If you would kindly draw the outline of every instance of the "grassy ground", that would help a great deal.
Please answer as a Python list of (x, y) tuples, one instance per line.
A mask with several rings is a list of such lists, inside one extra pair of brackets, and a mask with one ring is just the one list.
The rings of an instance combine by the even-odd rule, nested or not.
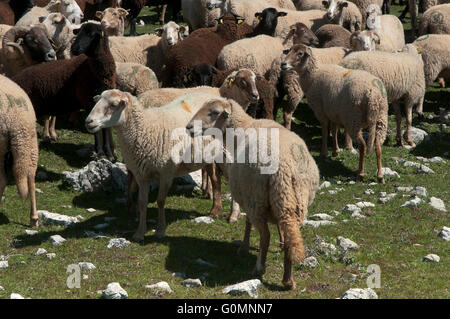
[[(8, 256), (9, 268), (0, 272), (0, 284), (5, 290), (0, 292), (0, 298), (8, 298), (12, 291), (31, 298), (99, 298), (97, 291), (104, 289), (109, 282), (119, 282), (132, 298), (160, 298), (145, 289), (144, 285), (166, 280), (175, 292), (165, 298), (228, 298), (219, 293), (224, 286), (253, 278), (251, 272), (256, 260), (259, 235), (252, 231), (250, 255), (246, 257), (238, 257), (233, 242), (243, 236), (244, 218), (233, 224), (226, 223), (230, 202), (225, 202), (225, 213), (211, 225), (193, 225), (191, 218), (208, 214), (212, 202), (199, 196), (170, 196), (166, 203), (168, 221), (167, 236), (161, 240), (156, 239), (151, 231), (155, 226), (157, 211), (155, 203), (148, 205), (149, 230), (143, 244), (132, 243), (130, 247), (122, 250), (106, 249), (108, 239), (93, 239), (85, 237), (84, 232), (103, 222), (105, 217), (118, 217), (103, 231), (107, 236), (130, 238), (137, 226), (134, 216), (126, 215), (124, 204), (117, 204), (114, 199), (123, 196), (118, 193), (82, 194), (68, 189), (62, 184), (61, 173), (66, 170), (76, 170), (87, 164), (87, 160), (76, 157), (75, 150), (94, 140), (80, 125), (77, 129), (59, 129), (59, 142), (51, 144), (40, 143), (39, 171), (47, 172), (48, 178), (36, 184), (44, 192), (37, 195), (38, 209), (70, 215), (81, 215), (86, 219), (75, 227), (66, 229), (57, 227), (42, 226), (36, 236), (27, 236), (29, 206), (18, 199), (12, 177), (0, 210), (0, 255)], [(394, 192), (395, 185), (425, 186), (429, 196), (440, 197), (449, 207), (449, 159), (450, 133), (448, 128), (440, 135), (438, 127), (438, 107), (450, 108), (450, 90), (434, 87), (427, 90), (424, 108), (426, 115), (435, 117), (421, 122), (415, 118), (413, 125), (431, 133), (431, 142), (422, 144), (412, 150), (394, 148), (392, 134), (383, 149), (383, 166), (392, 168), (402, 175), (400, 179), (386, 177), (386, 185), (367, 185), (375, 180), (376, 163), (374, 153), (368, 156), (365, 182), (351, 185), (347, 182), (352, 179), (358, 163), (358, 157), (347, 152), (341, 153), (338, 158), (323, 160), (318, 158), (320, 142), (320, 127), (305, 102), (299, 106), (295, 116), (298, 120), (293, 129), (306, 141), (318, 163), (322, 179), (341, 181), (342, 185), (331, 185), (344, 188), (337, 195), (330, 195), (326, 190), (319, 192), (308, 214), (328, 213), (332, 210), (342, 211), (344, 205), (362, 200), (376, 203), (376, 207), (366, 211), (367, 219), (353, 219), (346, 212), (335, 217), (336, 225), (317, 228), (303, 227), (302, 232), (306, 245), (314, 251), (314, 239), (318, 236), (334, 245), (338, 236), (348, 237), (360, 245), (360, 249), (342, 258), (335, 258), (318, 255), (319, 267), (312, 269), (295, 267), (296, 291), (284, 291), (281, 286), (283, 256), (277, 244), (278, 238), (275, 226), (271, 226), (271, 243), (260, 298), (336, 298), (351, 287), (366, 287), (367, 265), (376, 264), (381, 267), (381, 288), (375, 290), (380, 298), (450, 298), (449, 244), (436, 235), (443, 225), (450, 226), (448, 213), (438, 211), (423, 203), (417, 208), (399, 208), (407, 199), (400, 194), (385, 205), (377, 203), (378, 192)], [(429, 164), (436, 174), (418, 175), (413, 168), (406, 168), (390, 159), (394, 156), (416, 161), (415, 156), (440, 156), (445, 158), (445, 163)], [(67, 289), (67, 265), (83, 261), (91, 262), (98, 268), (88, 273), (89, 278), (82, 281), (80, 289)], [(181, 285), (182, 279), (171, 275), (175, 272), (185, 272), (190, 279), (205, 276), (204, 286), (199, 288), (186, 288)], [(63, 246), (52, 247), (47, 238), (54, 234), (59, 234), (68, 240)], [(57, 254), (54, 260), (34, 255), (39, 246)], [(425, 263), (421, 259), (430, 252), (441, 256), (441, 263)], [(196, 264), (198, 257), (215, 264), (217, 268), (210, 268)], [(143, 19), (153, 22), (158, 18), (146, 10)], [(156, 26), (137, 27), (140, 34)], [(391, 114), (389, 128), (394, 131), (395, 125)], [(375, 191), (374, 195), (363, 194), (369, 188)], [(97, 212), (89, 213), (85, 209), (94, 207)], [(60, 120), (59, 125), (66, 128), (64, 120)], [(398, 16), (399, 8), (394, 6), (394, 11)], [(358, 275), (352, 283), (351, 274)]]

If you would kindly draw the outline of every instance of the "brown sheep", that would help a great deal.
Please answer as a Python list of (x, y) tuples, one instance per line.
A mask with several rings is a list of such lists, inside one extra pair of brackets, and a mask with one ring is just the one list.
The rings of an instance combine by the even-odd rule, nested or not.
[(321, 27), (316, 31), (316, 35), (319, 40), (319, 45), (317, 46), (321, 48), (336, 47), (343, 47), (351, 49), (350, 42), (351, 33), (340, 25), (332, 24), (328, 24)]

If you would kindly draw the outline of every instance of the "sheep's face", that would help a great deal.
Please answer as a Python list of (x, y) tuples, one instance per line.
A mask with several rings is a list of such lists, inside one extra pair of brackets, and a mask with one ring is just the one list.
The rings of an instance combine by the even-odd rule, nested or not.
[(344, 1), (332, 0), (325, 0), (321, 2), (327, 9), (326, 18), (330, 21), (337, 19), (340, 17), (344, 8), (348, 7), (348, 3)]
[(304, 24), (302, 23), (296, 23), (295, 25), (291, 26), (290, 33), (293, 37), (293, 44), (302, 44), (310, 46), (317, 46), (319, 45), (319, 41), (315, 34)]
[(353, 50), (358, 51), (372, 51), (376, 50), (376, 45), (381, 43), (380, 42), (380, 38), (379, 36), (376, 32), (372, 31), (366, 30), (361, 32), (359, 31), (353, 33), (350, 38), (350, 44)]
[(167, 46), (171, 47), (175, 45), (179, 42), (183, 40), (185, 37), (186, 28), (184, 26), (180, 26), (174, 22), (172, 21), (171, 21), (167, 23), (161, 28), (156, 29), (156, 34), (161, 37)]
[(256, 85), (256, 76), (254, 72), (248, 69), (241, 69), (230, 74), (225, 80), (223, 84), (224, 85), (230, 88), (233, 92), (234, 99), (243, 103), (243, 104), (247, 104), (243, 101), (247, 101), (250, 103), (254, 103), (258, 102), (259, 98), (259, 94)]
[(205, 63), (201, 63), (194, 66), (191, 71), (187, 73), (185, 77), (184, 82), (185, 87), (192, 87), (205, 85), (206, 86), (211, 86), (213, 81), (214, 74), (217, 74), (217, 70), (209, 64)]
[[(232, 110), (232, 106), (231, 102), (223, 98), (219, 98), (215, 99), (212, 99), (206, 102), (198, 112), (194, 116), (186, 126), (187, 133), (192, 136), (202, 135), (207, 129), (212, 128), (218, 128), (224, 131), (229, 123), (228, 119), (230, 115)], [(200, 120), (201, 124), (201, 131), (197, 131), (193, 128), (199, 127), (193, 123)]]
[(279, 12), (274, 8), (267, 8), (260, 12), (255, 13), (255, 17), (257, 18), (259, 22), (257, 28), (264, 34), (268, 35), (273, 36), (278, 23), (278, 18), (281, 17), (285, 16), (288, 14), (285, 12)]
[(382, 14), (381, 11), (380, 7), (376, 4), (371, 4), (367, 7), (366, 12), (366, 24), (368, 29), (371, 30), (377, 27), (377, 17), (381, 15)]
[(128, 11), (122, 8), (108, 8), (103, 11), (104, 12), (98, 11), (96, 13), (96, 17), (101, 20), (101, 24), (103, 28), (106, 32), (111, 29), (117, 30), (118, 29), (123, 25), (125, 17), (128, 15)]
[(211, 11), (217, 8), (223, 7), (225, 5), (226, 1), (227, 0), (207, 0), (206, 3), (206, 8)]
[(100, 39), (106, 36), (103, 31), (101, 26), (93, 23), (87, 23), (82, 25), (80, 29), (73, 30), (73, 32), (76, 36), (75, 40), (72, 45), (71, 49), (71, 53), (76, 56), (84, 53), (89, 56), (95, 56), (96, 51), (99, 45)]
[(71, 24), (66, 17), (59, 13), (51, 13), (46, 17), (42, 20), (43, 17), (40, 18), (41, 23), (45, 26), (52, 40), (56, 46), (60, 46), (67, 43), (67, 42), (71, 36), (72, 32)]
[(48, 37), (47, 31), (43, 27), (37, 26), (32, 26), (29, 32), (25, 35), (24, 40), (25, 45), (29, 49), (31, 53), (33, 58), (37, 61), (42, 62), (47, 62), (51, 61), (56, 60), (56, 54), (52, 46)]
[(81, 9), (75, 0), (52, 0), (54, 3), (53, 8), (59, 8), (56, 10), (51, 10), (54, 11), (61, 12), (64, 16), (68, 18), (70, 22), (76, 24), (80, 24), (82, 19), (84, 18), (84, 15)]
[(129, 105), (130, 101), (126, 93), (115, 89), (104, 91), (100, 96), (96, 96), (93, 101), (97, 102), (86, 119), (85, 123), (87, 130), (91, 133), (95, 133), (104, 128), (119, 126), (124, 123), (125, 119), (124, 109)]
[(285, 57), (281, 65), (282, 70), (286, 71), (291, 69), (302, 70), (306, 67), (312, 54), (310, 48), (304, 45), (294, 45), (289, 51)]

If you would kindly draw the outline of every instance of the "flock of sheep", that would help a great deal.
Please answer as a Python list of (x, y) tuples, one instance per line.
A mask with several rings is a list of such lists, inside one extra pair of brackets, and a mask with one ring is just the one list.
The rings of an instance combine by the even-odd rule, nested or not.
[[(5, 160), (7, 153), (12, 152), (14, 176), (20, 197), (31, 201), (30, 224), (38, 227), (34, 182), (38, 160), (38, 142), (35, 118), (44, 118), (43, 140), (54, 141), (58, 138), (55, 128), (56, 116), (69, 115), (73, 118), (81, 108), (91, 112), (85, 122), (88, 132), (95, 134), (95, 156), (116, 160), (111, 128), (115, 128), (125, 164), (129, 172), (126, 199), (127, 209), (139, 215), (139, 226), (132, 239), (143, 240), (147, 230), (146, 216), (150, 182), (158, 181), (158, 223), (155, 236), (164, 237), (166, 225), (164, 206), (166, 197), (174, 178), (204, 168), (202, 188), (214, 199), (211, 214), (217, 216), (222, 209), (220, 172), (227, 177), (234, 203), (229, 221), (236, 221), (241, 206), (247, 217), (244, 241), (238, 252), (247, 253), (252, 224), (260, 234), (260, 249), (254, 273), (263, 275), (270, 235), (267, 222), (276, 223), (285, 254), (283, 285), (294, 290), (292, 263), (303, 261), (305, 254), (300, 227), (318, 188), (319, 170), (304, 141), (290, 129), (293, 113), (303, 96), (322, 126), (322, 156), (328, 156), (327, 140), (331, 130), (334, 157), (340, 150), (337, 137), (340, 127), (345, 129), (345, 148), (354, 151), (353, 142), (357, 143), (360, 155), (357, 179), (363, 180), (365, 155), (375, 147), (379, 182), (384, 183), (382, 165), (382, 146), (387, 134), (389, 104), (393, 107), (397, 122), (397, 146), (404, 145), (401, 130), (402, 115), (400, 105), (404, 105), (406, 116), (405, 142), (412, 147), (411, 126), (413, 109), (421, 117), (425, 91), (437, 79), (442, 86), (450, 75), (450, 5), (443, 0), (423, 1), (427, 9), (420, 20), (419, 37), (412, 43), (406, 43), (402, 24), (396, 16), (381, 13), (389, 11), (390, 1), (372, 0), (181, 0), (181, 7), (186, 27), (170, 21), (151, 34), (124, 36), (124, 28), (138, 16), (126, 5), (133, 1), (56, 0), (22, 1), (0, 0), (0, 88), (0, 198), (6, 186)], [(194, 121), (201, 121), (204, 129), (214, 127), (226, 132), (228, 128), (279, 130), (278, 140), (263, 135), (271, 144), (279, 142), (278, 170), (272, 174), (262, 174), (259, 169), (267, 164), (259, 160), (256, 164), (228, 163), (180, 163), (173, 160), (170, 152), (178, 141), (170, 139), (174, 130), (182, 128), (187, 148), (213, 139), (194, 131)], [(279, 105), (283, 105), (284, 127), (274, 121)], [(110, 7), (90, 13), (87, 8), (99, 3)], [(417, 2), (409, 1), (413, 20), (417, 19)], [(142, 7), (148, 1), (134, 1)], [(252, 146), (247, 139), (246, 150)]]

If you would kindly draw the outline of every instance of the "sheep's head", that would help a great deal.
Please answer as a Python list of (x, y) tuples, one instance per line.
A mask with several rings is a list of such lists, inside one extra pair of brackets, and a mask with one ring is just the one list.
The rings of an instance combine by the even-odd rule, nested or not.
[(353, 50), (358, 51), (372, 51), (376, 50), (376, 45), (379, 45), (381, 41), (379, 35), (374, 31), (369, 30), (365, 30), (363, 31), (357, 31), (353, 33), (350, 37), (350, 45)]
[(211, 86), (213, 82), (213, 76), (218, 73), (214, 67), (207, 63), (201, 63), (194, 66), (186, 75), (184, 79), (184, 87), (193, 87), (205, 85), (207, 86)]
[(226, 0), (207, 0), (205, 6), (206, 4), (206, 8), (210, 11), (213, 10), (217, 8), (224, 7)]
[(65, 16), (60, 13), (51, 13), (46, 17), (40, 17), (39, 20), (44, 27), (47, 29), (48, 33), (56, 47), (59, 47), (67, 44), (70, 40), (72, 36), (72, 25)]
[(72, 45), (71, 50), (72, 55), (76, 56), (84, 53), (89, 56), (95, 56), (96, 53), (102, 39), (107, 41), (107, 36), (100, 25), (92, 23), (86, 23), (82, 24), (81, 28), (73, 30), (73, 32), (76, 36), (75, 40)]
[(123, 26), (125, 17), (130, 13), (122, 8), (108, 8), (103, 11), (96, 11), (96, 17), (101, 20), (101, 24), (103, 28), (108, 35), (114, 35), (108, 31), (111, 30), (119, 30)]
[(422, 48), (415, 45), (411, 43), (407, 44), (401, 49), (396, 52), (402, 53), (406, 53), (409, 54), (413, 56), (420, 56), (418, 55), (422, 54)]
[(319, 45), (319, 41), (315, 34), (304, 24), (300, 22), (298, 22), (290, 27), (290, 30), (284, 42), (286, 43), (292, 36), (293, 40), (293, 44), (303, 44), (309, 46), (317, 46)]
[(348, 3), (346, 1), (332, 0), (325, 0), (321, 2), (323, 5), (327, 10), (326, 16), (329, 21), (331, 21), (337, 19), (341, 16), (344, 8), (348, 7)]
[(285, 50), (284, 52), (286, 55), (283, 60), (281, 64), (282, 70), (286, 71), (292, 69), (301, 70), (305, 69), (309, 62), (312, 56), (312, 52), (310, 48), (304, 45), (295, 45), (289, 50)]
[(23, 55), (24, 51), (23, 47), (27, 48), (34, 60), (38, 62), (48, 62), (56, 59), (56, 55), (49, 38), (47, 31), (44, 26), (38, 25), (31, 25), (29, 28), (15, 27), (10, 30), (5, 34), (6, 46), (16, 49)]
[(371, 29), (377, 28), (377, 22), (378, 18), (377, 17), (382, 15), (382, 13), (380, 7), (376, 4), (373, 3), (368, 6), (366, 10), (366, 24), (368, 29), (373, 30)]
[[(232, 101), (227, 99), (218, 97), (210, 100), (204, 103), (202, 107), (194, 116), (186, 126), (187, 133), (192, 136), (202, 135), (207, 129), (214, 128), (219, 128), (224, 132), (229, 123), (229, 117), (232, 112), (233, 106)], [(201, 123), (201, 131), (196, 131), (197, 125), (195, 125), (199, 120)]]
[(217, 30), (216, 32), (222, 37), (227, 39), (233, 41), (237, 40), (237, 36), (239, 33), (239, 25), (241, 25), (245, 20), (246, 19), (233, 13), (229, 12), (222, 16), (217, 19), (218, 23)]
[(232, 72), (225, 80), (221, 88), (227, 89), (231, 91), (231, 96), (228, 98), (232, 98), (245, 108), (247, 108), (243, 106), (248, 106), (248, 104), (258, 102), (259, 98), (259, 94), (256, 85), (256, 76), (254, 72), (248, 69), (240, 69), (240, 70)]
[(80, 24), (82, 19), (85, 17), (81, 9), (75, 0), (51, 0), (49, 4), (47, 5), (47, 9), (51, 12), (59, 12), (69, 19), (70, 22), (76, 24)]
[(162, 28), (159, 28), (155, 30), (156, 34), (162, 38), (165, 44), (166, 45), (170, 47), (174, 46), (185, 38), (186, 27), (182, 26), (180, 26), (171, 20), (170, 22), (166, 23)]
[(255, 16), (259, 21), (256, 27), (255, 31), (258, 31), (258, 34), (265, 34), (270, 36), (274, 36), (274, 33), (278, 23), (278, 18), (288, 15), (286, 12), (278, 11), (274, 8), (267, 8), (260, 12), (255, 13)]
[(95, 133), (104, 128), (118, 126), (124, 123), (125, 119), (124, 109), (131, 103), (130, 96), (126, 93), (115, 89), (103, 91), (101, 95), (94, 97), (95, 105), (86, 119), (85, 125), (89, 133)]

